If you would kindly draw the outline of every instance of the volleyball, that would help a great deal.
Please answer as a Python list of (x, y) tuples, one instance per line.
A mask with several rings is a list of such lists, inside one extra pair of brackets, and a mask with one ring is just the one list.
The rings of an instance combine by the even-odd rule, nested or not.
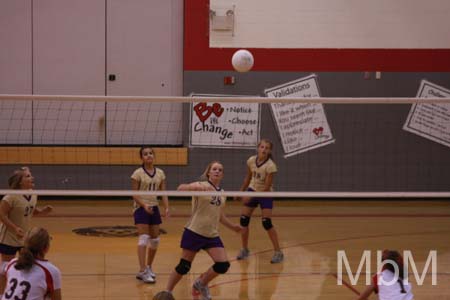
[(239, 72), (246, 72), (250, 70), (253, 66), (254, 62), (253, 54), (249, 51), (244, 49), (242, 49), (235, 52), (232, 57), (232, 64), (235, 70)]
[(160, 291), (151, 299), (154, 300), (175, 300), (175, 299), (171, 292), (165, 291)]

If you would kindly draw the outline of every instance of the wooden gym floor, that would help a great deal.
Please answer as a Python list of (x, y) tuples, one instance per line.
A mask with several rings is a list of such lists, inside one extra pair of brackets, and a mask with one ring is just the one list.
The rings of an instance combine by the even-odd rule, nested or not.
[[(431, 266), (422, 285), (417, 285), (414, 275), (410, 277), (416, 299), (450, 299), (450, 201), (393, 201), (333, 201), (309, 200), (305, 201), (276, 201), (273, 222), (277, 229), (285, 256), (284, 263), (273, 265), (269, 263), (272, 253), (270, 241), (261, 225), (259, 212), (250, 220), (251, 255), (247, 261), (236, 261), (235, 257), (240, 247), (240, 236), (223, 227), (220, 231), (232, 266), (228, 273), (215, 279), (210, 286), (213, 299), (303, 299), (354, 299), (365, 287), (365, 267), (357, 285), (351, 285), (348, 276), (344, 275), (344, 285), (337, 285), (337, 250), (344, 250), (352, 269), (355, 274), (364, 250), (372, 250), (370, 273), (375, 272), (376, 256), (375, 251), (384, 249), (411, 250), (420, 276), (430, 250), (437, 250), (437, 285), (431, 285)], [(40, 201), (39, 205), (52, 204), (56, 210), (50, 216), (33, 219), (33, 224), (46, 227), (54, 238), (48, 258), (61, 269), (63, 276), (63, 300), (98, 300), (102, 299), (125, 300), (149, 300), (159, 291), (164, 289), (169, 275), (179, 260), (180, 251), (179, 244), (182, 231), (190, 211), (190, 201), (171, 201), (172, 216), (164, 221), (163, 227), (168, 233), (161, 236), (161, 243), (153, 267), (158, 276), (156, 284), (145, 284), (135, 279), (137, 270), (136, 237), (106, 237), (84, 236), (73, 233), (72, 229), (102, 226), (132, 226), (131, 201)], [(195, 278), (212, 264), (210, 258), (203, 252), (197, 255), (190, 273), (181, 280), (174, 292), (175, 299), (192, 299), (191, 286)], [(227, 213), (232, 220), (239, 221), (240, 204), (229, 201), (227, 207)], [(377, 299), (373, 294), (369, 299)]]

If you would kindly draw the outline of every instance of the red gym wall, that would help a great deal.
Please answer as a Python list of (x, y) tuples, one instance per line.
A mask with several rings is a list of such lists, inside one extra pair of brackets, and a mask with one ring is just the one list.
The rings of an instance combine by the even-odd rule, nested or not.
[[(250, 49), (255, 57), (256, 63), (252, 71), (312, 71), (316, 72), (325, 71), (345, 72), (358, 71), (414, 72), (450, 72), (450, 49), (262, 49), (257, 49)], [(230, 48), (209, 48), (209, 0), (189, 0), (185, 2), (184, 25), (184, 71), (231, 70), (230, 59), (236, 49)]]

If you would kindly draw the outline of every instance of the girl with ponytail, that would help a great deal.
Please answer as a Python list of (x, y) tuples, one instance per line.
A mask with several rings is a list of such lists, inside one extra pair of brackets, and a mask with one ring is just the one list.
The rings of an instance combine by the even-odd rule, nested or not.
[(48, 261), (45, 257), (50, 247), (50, 243), (51, 237), (45, 228), (35, 228), (28, 231), (25, 236), (24, 247), (20, 250), (18, 258), (12, 259), (6, 267), (5, 271), (7, 283), (4, 293), (1, 300), (17, 299), (25, 299), (42, 300), (46, 299), (61, 300), (61, 274), (58, 268)]
[(360, 295), (357, 299), (360, 300), (367, 299), (372, 292), (378, 293), (378, 300), (413, 300), (413, 295), (411, 291), (411, 286), (405, 277), (404, 270), (403, 258), (399, 252), (394, 250), (384, 250), (382, 254), (382, 260), (383, 266), (381, 272), (373, 276), (371, 285), (364, 291)]

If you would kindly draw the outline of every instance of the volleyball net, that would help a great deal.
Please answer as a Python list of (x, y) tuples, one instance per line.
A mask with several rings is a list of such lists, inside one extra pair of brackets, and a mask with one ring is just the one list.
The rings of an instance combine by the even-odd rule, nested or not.
[[(274, 191), (263, 195), (285, 198), (337, 197), (341, 198), (370, 197), (419, 197), (450, 198), (450, 98), (345, 98), (287, 97), (279, 91), (267, 91), (267, 97), (257, 97), (218, 95), (193, 95), (189, 97), (125, 97), (34, 95), (0, 95), (0, 195), (10, 192), (7, 183), (8, 176), (18, 167), (29, 166), (35, 178), (35, 194), (58, 196), (85, 196), (124, 197), (139, 194), (152, 194), (174, 196), (192, 196), (200, 193), (176, 192), (178, 184), (197, 181), (210, 161), (219, 161), (224, 165), (225, 175), (222, 184), (225, 196), (249, 196), (248, 192), (238, 192), (247, 171), (247, 159), (256, 153), (257, 144), (262, 138), (273, 142), (272, 155), (278, 169), (274, 179)], [(130, 175), (140, 166), (139, 148), (143, 145), (154, 147), (156, 157), (155, 165), (165, 171), (167, 179), (167, 191), (132, 191)]]

